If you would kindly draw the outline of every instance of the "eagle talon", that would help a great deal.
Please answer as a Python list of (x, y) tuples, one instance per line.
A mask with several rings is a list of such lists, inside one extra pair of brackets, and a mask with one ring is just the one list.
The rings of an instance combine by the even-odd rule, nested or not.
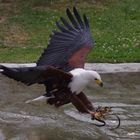
[(105, 114), (101, 114), (100, 112), (94, 112), (94, 114), (91, 114), (91, 119), (93, 120), (97, 119), (95, 120), (101, 120), (105, 119)]
[(116, 116), (116, 117), (118, 121), (118, 123), (116, 127), (114, 128), (110, 128), (113, 129), (117, 129), (120, 125), (120, 119), (117, 115), (113, 113), (109, 114), (109, 112), (112, 112), (111, 108), (113, 107), (103, 107), (99, 106), (99, 108), (98, 106), (95, 112), (90, 112), (91, 116), (91, 120), (96, 120), (102, 123), (103, 124), (95, 124), (95, 125), (100, 127), (101, 126), (105, 126), (106, 124), (105, 119), (106, 115), (112, 115)]

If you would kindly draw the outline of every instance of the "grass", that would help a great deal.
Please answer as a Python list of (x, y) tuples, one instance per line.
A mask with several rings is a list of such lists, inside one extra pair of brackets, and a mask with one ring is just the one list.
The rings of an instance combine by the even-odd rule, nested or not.
[[(55, 28), (55, 21), (59, 19), (60, 16), (65, 16), (65, 9), (67, 6), (71, 7), (74, 5), (74, 1), (58, 0), (20, 0), (8, 0), (4, 1), (2, 0), (0, 6), (0, 62), (35, 62), (38, 58), (43, 50), (47, 47), (47, 45), (51, 31)], [(108, 62), (112, 63), (125, 62), (140, 62), (140, 1), (138, 0), (86, 0), (88, 1), (79, 0), (77, 4), (78, 10), (82, 13), (86, 13), (86, 14), (90, 20), (91, 29), (93, 36), (96, 41), (96, 46), (87, 58), (87, 62)]]

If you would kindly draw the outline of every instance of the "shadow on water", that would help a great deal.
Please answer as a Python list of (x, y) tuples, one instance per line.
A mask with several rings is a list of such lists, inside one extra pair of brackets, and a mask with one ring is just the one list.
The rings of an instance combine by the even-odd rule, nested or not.
[(43, 86), (36, 85), (29, 87), (22, 84), (9, 79), (1, 75), (0, 76), (0, 127), (0, 140), (56, 140), (93, 140), (120, 140), (125, 139), (138, 140), (140, 137), (140, 77), (140, 73), (139, 72), (135, 73), (128, 73), (106, 74), (102, 74), (102, 78), (104, 82), (104, 88), (94, 87), (94, 89), (88, 88), (85, 92), (93, 102), (94, 106), (111, 106), (115, 107), (114, 112), (118, 114), (121, 119), (121, 125), (118, 129), (114, 130), (110, 130), (109, 127), (95, 127), (92, 123), (88, 122), (84, 116), (77, 113), (72, 105), (67, 105), (61, 108), (57, 109), (51, 106), (44, 104), (25, 104), (25, 100), (31, 99), (40, 95), (45, 91)]

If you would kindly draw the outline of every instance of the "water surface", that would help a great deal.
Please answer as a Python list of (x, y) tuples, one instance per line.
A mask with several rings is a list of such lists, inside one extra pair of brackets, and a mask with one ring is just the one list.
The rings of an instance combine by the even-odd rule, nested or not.
[(130, 140), (138, 140), (140, 137), (140, 72), (135, 73), (128, 73), (106, 74), (102, 74), (102, 78), (104, 82), (104, 87), (102, 88), (94, 86), (94, 88), (89, 88), (85, 90), (86, 93), (92, 102), (95, 107), (100, 105), (105, 106), (112, 106), (116, 108), (112, 109), (120, 116), (121, 120), (121, 125), (117, 130), (112, 130), (108, 127), (98, 127), (89, 122), (84, 115), (79, 115), (72, 105), (67, 105), (61, 108), (57, 109), (55, 107), (44, 104), (25, 104), (25, 101), (41, 95), (45, 90), (43, 86), (36, 85), (28, 87), (23, 84), (10, 80), (4, 76), (0, 75), (0, 134), (0, 140), (86, 140)]

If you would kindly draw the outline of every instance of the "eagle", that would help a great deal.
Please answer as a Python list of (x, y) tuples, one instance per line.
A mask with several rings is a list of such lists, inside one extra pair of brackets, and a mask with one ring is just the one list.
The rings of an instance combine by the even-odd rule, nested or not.
[(88, 113), (94, 116), (94, 111), (95, 111), (94, 107), (91, 102), (83, 91), (90, 83), (95, 83), (102, 87), (103, 83), (100, 75), (96, 71), (83, 69), (85, 63), (86, 57), (95, 45), (95, 41), (92, 37), (90, 29), (89, 22), (85, 14), (81, 16), (77, 10), (75, 6), (72, 10), (68, 8), (66, 10), (67, 19), (63, 17), (60, 17), (60, 20), (56, 22), (57, 30), (54, 30), (50, 36), (50, 40), (47, 47), (42, 54), (34, 67), (18, 67), (10, 68), (0, 64), (0, 69), (2, 69), (1, 73), (4, 75), (17, 81), (19, 81), (29, 86), (36, 83), (45, 85), (46, 90), (45, 94), (36, 98), (32, 100), (29, 100), (25, 103), (28, 103), (40, 100), (46, 100), (47, 103), (54, 106), (59, 107), (66, 104), (71, 103), (75, 106), (78, 111), (84, 113)]

